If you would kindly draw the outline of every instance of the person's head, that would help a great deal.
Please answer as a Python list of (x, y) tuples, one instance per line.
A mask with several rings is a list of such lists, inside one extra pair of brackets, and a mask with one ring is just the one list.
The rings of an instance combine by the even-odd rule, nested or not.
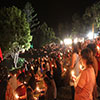
[(77, 45), (73, 43), (72, 46), (73, 53), (77, 53), (78, 55), (78, 45)]
[(36, 87), (36, 83), (35, 76), (32, 76), (28, 82), (28, 86), (30, 86), (34, 91)]
[(51, 80), (53, 78), (49, 70), (48, 72), (47, 70), (46, 74)]
[(91, 43), (86, 46), (91, 49), (93, 53), (94, 56), (96, 53), (96, 45), (93, 43)]
[(92, 49), (86, 48), (82, 50), (81, 53), (81, 57), (82, 65), (85, 67), (89, 67), (89, 65), (93, 65), (93, 54), (91, 50)]
[(44, 80), (45, 84), (47, 87), (51, 86), (51, 82), (49, 78), (47, 77), (45, 77)]

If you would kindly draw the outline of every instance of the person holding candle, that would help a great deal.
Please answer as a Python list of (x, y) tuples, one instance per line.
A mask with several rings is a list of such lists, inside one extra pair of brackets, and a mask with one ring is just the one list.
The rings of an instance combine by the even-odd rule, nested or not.
[[(73, 49), (72, 57), (71, 62), (72, 60), (70, 68), (74, 71), (74, 76), (76, 77), (80, 76), (79, 75), (80, 70), (79, 67), (79, 60), (80, 60), (79, 56), (79, 52), (78, 45), (74, 44), (72, 44), (72, 51)], [(74, 95), (75, 91), (74, 86), (74, 81), (71, 79), (71, 80), (70, 83), (72, 95), (72, 100), (74, 100)], [(72, 74), (71, 78), (74, 77), (73, 76)]]
[[(94, 66), (93, 67), (96, 75), (96, 79), (97, 81), (98, 71), (98, 66), (99, 68), (98, 63), (96, 56), (97, 51), (96, 48), (96, 44), (95, 43), (91, 43), (86, 46), (90, 49), (91, 49), (92, 53), (93, 63)], [(96, 99), (98, 95), (97, 89), (97, 85), (96, 83), (94, 88), (93, 95), (93, 99), (96, 100)]]
[(88, 48), (86, 48), (82, 50), (81, 53), (81, 58), (82, 64), (84, 67), (84, 69), (81, 73), (81, 75), (77, 85), (75, 88), (75, 100), (93, 100), (93, 96), (92, 95), (94, 87), (96, 82), (96, 78), (95, 73), (93, 66), (94, 66), (93, 63), (92, 51)]

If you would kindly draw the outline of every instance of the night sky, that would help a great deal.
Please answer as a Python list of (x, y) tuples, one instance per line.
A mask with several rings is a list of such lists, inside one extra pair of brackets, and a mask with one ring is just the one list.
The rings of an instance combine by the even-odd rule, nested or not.
[(81, 16), (84, 12), (86, 7), (90, 6), (97, 1), (99, 0), (1, 0), (2, 2), (0, 3), (0, 7), (4, 7), (4, 6), (8, 7), (14, 5), (19, 8), (22, 9), (24, 8), (24, 6), (26, 3), (28, 1), (32, 3), (33, 9), (34, 7), (36, 12), (37, 12), (39, 20), (42, 22), (45, 22), (43, 21), (47, 22), (47, 23), (49, 26), (54, 28), (55, 29), (56, 29), (58, 24), (61, 23), (66, 23), (70, 24), (71, 23), (72, 15), (75, 13), (79, 13)]

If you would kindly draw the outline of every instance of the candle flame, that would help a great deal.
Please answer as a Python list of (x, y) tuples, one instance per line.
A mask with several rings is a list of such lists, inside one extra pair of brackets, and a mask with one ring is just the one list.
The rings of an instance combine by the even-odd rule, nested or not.
[(72, 76), (76, 73), (73, 71), (71, 71)]
[(67, 71), (66, 67), (65, 69), (64, 67), (64, 71)]
[(40, 91), (40, 88), (37, 86), (36, 90), (39, 91)]
[(17, 93), (15, 95), (16, 99), (20, 98), (19, 97)]
[(100, 48), (99, 46), (97, 46), (97, 50), (99, 50)]

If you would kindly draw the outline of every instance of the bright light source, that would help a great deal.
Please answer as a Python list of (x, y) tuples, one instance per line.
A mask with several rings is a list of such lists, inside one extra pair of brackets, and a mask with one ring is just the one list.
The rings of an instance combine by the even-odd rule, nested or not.
[(26, 52), (25, 51), (25, 49), (22, 49), (22, 53)]
[(99, 37), (98, 36), (95, 32), (94, 37), (95, 38)]
[(87, 36), (89, 39), (93, 39), (93, 32), (89, 32)]
[(80, 42), (84, 42), (84, 38), (80, 38), (79, 41)]
[(73, 71), (71, 71), (72, 76), (76, 73)]
[(15, 95), (16, 100), (17, 99), (19, 98), (19, 97), (17, 93)]
[(60, 53), (61, 57), (63, 54), (64, 53)]
[(18, 75), (14, 74), (15, 77)]
[(36, 89), (39, 93), (40, 91), (40, 89), (37, 85)]
[(75, 72), (72, 70), (71, 72), (74, 82), (76, 79)]
[(100, 49), (100, 47), (98, 45), (97, 48), (98, 52)]
[(75, 45), (76, 43), (77, 45), (78, 40), (76, 37), (74, 40)]
[(69, 45), (72, 44), (72, 39), (68, 38), (70, 39), (64, 39), (64, 41), (65, 45)]
[(65, 73), (67, 70), (65, 67), (64, 69)]
[(34, 70), (33, 66), (31, 66), (31, 69)]
[(63, 41), (60, 41), (60, 44), (63, 44)]
[(80, 70), (84, 70), (84, 68), (81, 64), (80, 66)]

